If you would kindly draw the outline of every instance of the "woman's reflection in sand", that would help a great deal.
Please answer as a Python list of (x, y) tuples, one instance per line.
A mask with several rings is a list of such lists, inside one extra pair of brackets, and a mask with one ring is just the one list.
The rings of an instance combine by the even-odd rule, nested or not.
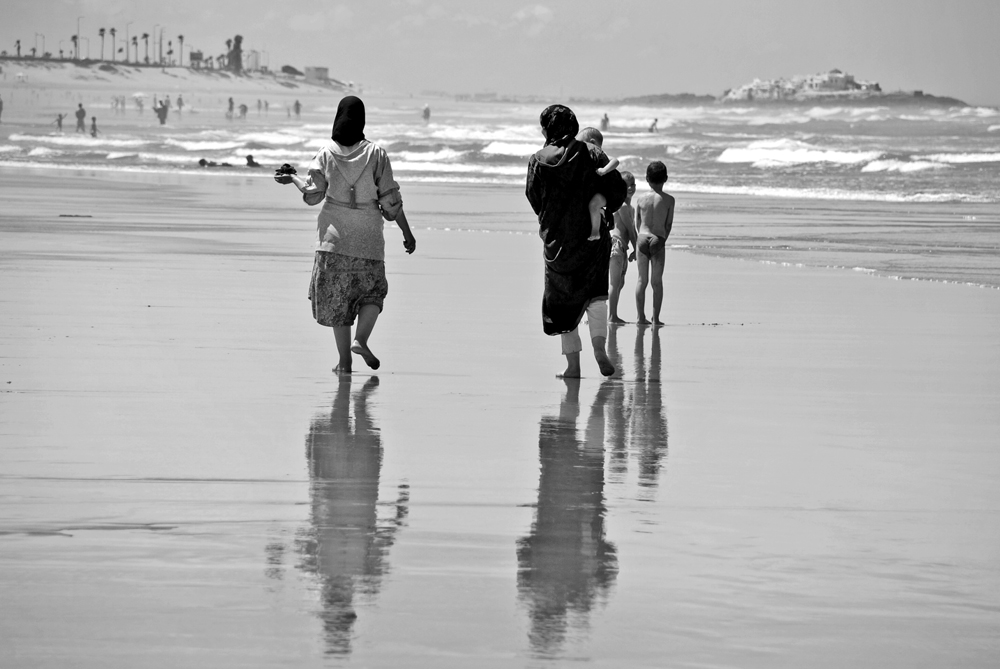
[(405, 485), (401, 487), (390, 517), (380, 519), (378, 511), (379, 478), (383, 452), (379, 431), (370, 417), (367, 402), (378, 385), (378, 377), (373, 376), (352, 394), (350, 377), (342, 377), (337, 389), (330, 414), (318, 416), (312, 421), (306, 441), (311, 487), (312, 510), (309, 528), (299, 540), (298, 548), (302, 556), (301, 569), (315, 575), (320, 585), (321, 613), (329, 654), (346, 654), (350, 652), (353, 625), (356, 619), (355, 597), (371, 598), (378, 594), (382, 576), (388, 572), (387, 553), (407, 514), (408, 491)]
[(558, 652), (571, 629), (570, 616), (585, 628), (588, 614), (599, 600), (605, 598), (618, 573), (614, 546), (605, 539), (604, 460), (605, 421), (604, 410), (613, 388), (613, 381), (601, 384), (589, 415), (582, 443), (576, 436), (579, 402), (580, 379), (565, 379), (566, 391), (557, 417), (547, 416), (540, 421), (539, 452), (541, 467), (537, 509), (530, 535), (518, 541), (518, 590), (529, 611), (531, 649), (540, 656), (549, 657)]

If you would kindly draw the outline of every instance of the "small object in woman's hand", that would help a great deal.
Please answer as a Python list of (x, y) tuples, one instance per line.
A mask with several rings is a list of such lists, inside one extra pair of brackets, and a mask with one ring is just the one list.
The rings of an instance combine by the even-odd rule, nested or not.
[(280, 166), (275, 172), (274, 178), (277, 183), (284, 184), (288, 184), (293, 182), (291, 176), (297, 173), (294, 167), (287, 163)]

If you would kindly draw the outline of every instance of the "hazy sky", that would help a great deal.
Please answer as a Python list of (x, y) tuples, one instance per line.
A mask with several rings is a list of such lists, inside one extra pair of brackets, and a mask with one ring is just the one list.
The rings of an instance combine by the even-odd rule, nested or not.
[(0, 0), (0, 48), (12, 53), (18, 37), (25, 52), (45, 35), (47, 51), (67, 50), (79, 17), (93, 57), (100, 51), (99, 27), (116, 27), (122, 40), (129, 20), (129, 34), (153, 32), (155, 23), (165, 27), (165, 40), (185, 35), (185, 44), (213, 55), (225, 50), (225, 38), (243, 34), (245, 48), (266, 51), (272, 68), (287, 64), (328, 66), (332, 76), (391, 91), (495, 92), (594, 97), (687, 92), (716, 94), (754, 79), (812, 73), (838, 67), (861, 78), (879, 81), (885, 90), (918, 89), (981, 104), (1000, 105), (1000, 0), (515, 0), (381, 0), (289, 2), (251, 0)]

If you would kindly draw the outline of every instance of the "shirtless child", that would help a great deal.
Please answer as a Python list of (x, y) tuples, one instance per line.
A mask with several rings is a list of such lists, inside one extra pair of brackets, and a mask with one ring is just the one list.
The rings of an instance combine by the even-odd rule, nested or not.
[[(607, 203), (605, 196), (598, 192), (591, 199), (588, 206), (591, 220), (591, 232), (587, 239), (591, 241), (599, 239), (601, 226), (604, 218), (604, 209)], [(603, 134), (598, 130), (590, 126), (580, 131), (576, 138), (580, 141), (591, 144), (603, 150)], [(597, 177), (604, 176), (617, 168), (620, 162), (616, 159), (609, 157), (608, 164), (596, 170)]]
[[(610, 288), (609, 295), (609, 323), (620, 325), (626, 322), (619, 317), (617, 310), (621, 291), (624, 284), (628, 263), (636, 258), (637, 236), (634, 219), (634, 210), (630, 202), (635, 192), (635, 178), (629, 171), (622, 171), (621, 175), (627, 186), (625, 203), (614, 213), (614, 227), (611, 233), (611, 240), (612, 244), (609, 271)], [(631, 245), (632, 251), (628, 253)]]
[(636, 228), (638, 233), (637, 254), (639, 278), (635, 294), (638, 323), (647, 325), (651, 322), (646, 320), (644, 308), (646, 286), (652, 282), (653, 302), (653, 325), (664, 325), (660, 319), (663, 294), (662, 278), (665, 258), (665, 243), (672, 229), (675, 201), (674, 197), (664, 192), (663, 188), (668, 178), (667, 169), (661, 161), (653, 161), (646, 169), (646, 180), (652, 191), (638, 196), (635, 207)]

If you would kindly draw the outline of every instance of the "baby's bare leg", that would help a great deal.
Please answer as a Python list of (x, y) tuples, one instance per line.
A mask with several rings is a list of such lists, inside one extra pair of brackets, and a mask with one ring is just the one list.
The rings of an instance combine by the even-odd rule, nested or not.
[(606, 198), (600, 194), (596, 194), (591, 199), (589, 205), (589, 210), (591, 222), (591, 233), (587, 240), (595, 240), (600, 238), (600, 231), (603, 220), (603, 209), (606, 205)]

